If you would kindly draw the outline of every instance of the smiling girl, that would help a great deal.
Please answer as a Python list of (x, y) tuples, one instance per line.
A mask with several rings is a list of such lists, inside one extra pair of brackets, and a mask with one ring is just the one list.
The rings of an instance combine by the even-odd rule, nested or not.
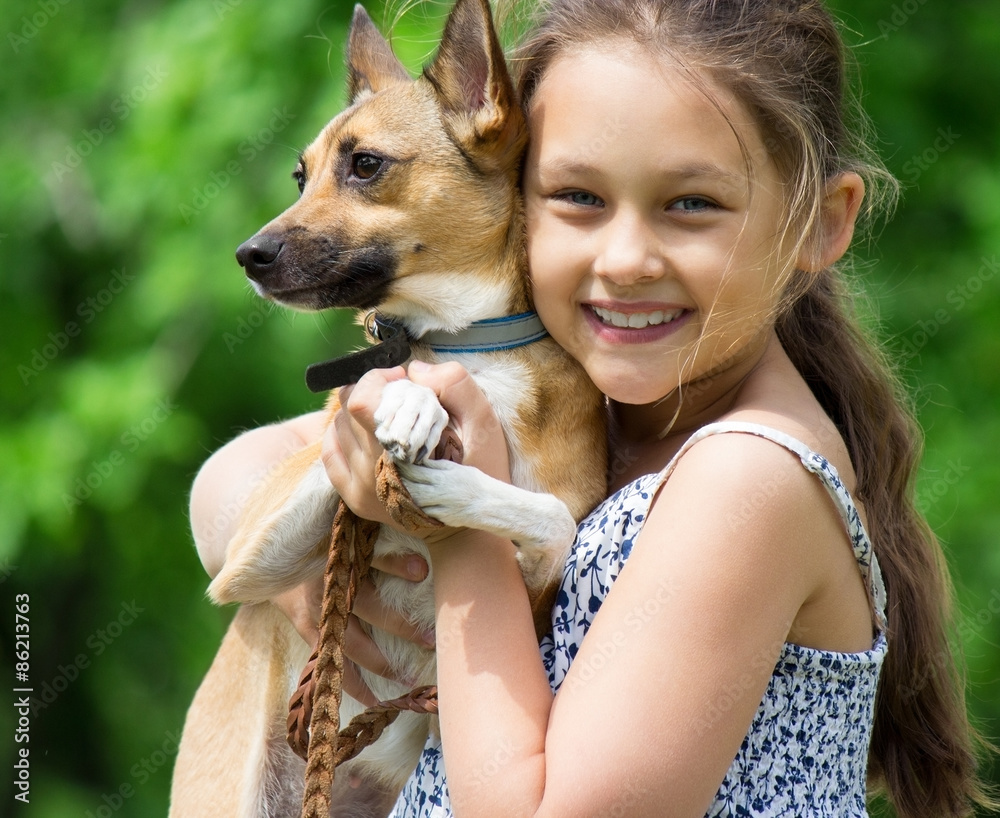
[[(845, 122), (843, 47), (832, 20), (819, 3), (779, 0), (557, 0), (516, 61), (531, 134), (523, 181), (535, 307), (552, 336), (578, 360), (610, 401), (612, 494), (582, 522), (540, 657), (511, 543), (470, 530), (429, 545), (436, 592), (441, 726), (395, 809), (398, 816), (865, 816), (868, 793), (884, 789), (901, 816), (964, 816), (981, 796), (959, 672), (948, 646), (949, 590), (941, 550), (912, 504), (912, 484), (919, 444), (914, 422), (878, 354), (857, 327), (836, 266), (850, 244), (869, 182), (869, 211), (894, 192), (893, 181), (850, 134)], [(374, 510), (364, 477), (373, 466), (372, 416), (385, 382), (404, 375), (397, 370), (366, 375), (346, 400), (353, 422), (327, 434), (325, 459), (331, 479), (355, 511)], [(482, 396), (460, 366), (410, 367), (409, 377), (436, 390), (467, 445), (465, 461), (504, 475), (503, 446)]]

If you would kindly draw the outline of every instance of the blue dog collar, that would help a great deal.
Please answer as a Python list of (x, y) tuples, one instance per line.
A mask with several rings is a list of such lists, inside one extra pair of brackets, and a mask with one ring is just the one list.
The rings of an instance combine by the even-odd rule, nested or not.
[[(306, 384), (312, 392), (328, 391), (358, 380), (367, 371), (378, 368), (391, 368), (406, 362), (411, 356), (410, 340), (401, 326), (373, 312), (365, 318), (365, 329), (375, 345), (338, 358), (308, 366), (306, 373)], [(454, 354), (491, 352), (514, 349), (545, 338), (548, 334), (535, 312), (524, 313), (473, 322), (470, 326), (455, 333), (432, 331), (412, 341), (426, 346), (434, 353)]]
[[(457, 354), (501, 351), (517, 348), (545, 338), (548, 334), (536, 312), (526, 312), (520, 314), (476, 321), (466, 328), (454, 333), (443, 331), (431, 331), (414, 340), (429, 347), (432, 352)], [(385, 321), (376, 314), (373, 323), (376, 329)]]

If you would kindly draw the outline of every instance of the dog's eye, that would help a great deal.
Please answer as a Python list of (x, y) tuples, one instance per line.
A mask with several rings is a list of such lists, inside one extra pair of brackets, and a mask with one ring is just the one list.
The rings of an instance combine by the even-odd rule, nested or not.
[(354, 155), (352, 159), (352, 175), (361, 180), (366, 180), (370, 179), (376, 175), (382, 166), (383, 160), (370, 154), (359, 153)]
[(304, 165), (300, 162), (296, 167), (292, 174), (292, 178), (296, 181), (300, 195), (303, 193), (306, 182), (306, 178)]

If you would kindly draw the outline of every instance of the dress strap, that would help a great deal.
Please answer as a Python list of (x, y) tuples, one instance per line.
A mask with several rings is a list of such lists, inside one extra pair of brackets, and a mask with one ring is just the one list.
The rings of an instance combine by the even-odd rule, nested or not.
[(771, 441), (787, 449), (798, 456), (803, 466), (818, 477), (830, 495), (845, 524), (857, 560), (869, 589), (879, 630), (884, 630), (886, 626), (887, 595), (880, 567), (854, 501), (833, 465), (823, 456), (813, 451), (801, 441), (771, 427), (753, 423), (729, 421), (709, 424), (701, 428), (689, 437), (660, 474), (656, 486), (661, 486), (671, 475), (681, 457), (695, 444), (707, 437), (725, 433), (751, 434)]

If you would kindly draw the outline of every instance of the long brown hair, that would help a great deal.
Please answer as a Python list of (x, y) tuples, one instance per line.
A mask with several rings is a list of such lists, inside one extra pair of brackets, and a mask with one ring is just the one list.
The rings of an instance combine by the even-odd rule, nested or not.
[[(968, 722), (961, 662), (951, 647), (952, 591), (941, 547), (914, 504), (914, 482), (923, 443), (910, 404), (880, 349), (859, 324), (841, 266), (817, 272), (793, 274), (775, 324), (780, 342), (844, 438), (857, 475), (856, 494), (867, 510), (870, 535), (888, 587), (888, 650), (878, 691), (869, 763), (869, 788), (886, 794), (901, 818), (941, 818), (970, 815), (974, 803), (992, 803), (976, 775), (979, 738)], [(582, 44), (624, 37), (673, 59), (731, 91), (754, 116), (764, 145), (788, 185), (788, 230), (797, 230), (802, 248), (819, 222), (825, 182), (840, 172), (854, 171), (866, 181), (865, 218), (891, 208), (897, 192), (896, 182), (867, 146), (863, 115), (845, 91), (846, 55), (842, 39), (829, 13), (817, 0), (555, 0), (541, 10), (541, 21), (516, 53), (514, 65), (522, 101), (527, 106), (550, 63), (559, 55)]]

